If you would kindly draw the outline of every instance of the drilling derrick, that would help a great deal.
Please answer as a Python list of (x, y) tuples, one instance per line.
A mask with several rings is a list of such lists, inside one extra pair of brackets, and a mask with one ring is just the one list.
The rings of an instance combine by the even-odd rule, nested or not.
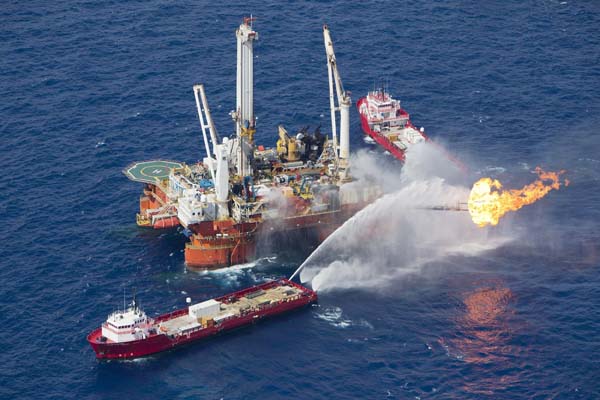
[(236, 110), (231, 114), (236, 127), (236, 158), (236, 167), (238, 175), (242, 177), (248, 176), (253, 174), (252, 167), (252, 162), (254, 150), (254, 144), (255, 122), (253, 98), (253, 42), (258, 39), (258, 34), (252, 29), (252, 23), (254, 19), (250, 18), (244, 18), (244, 22), (240, 25), (236, 32), (237, 42), (237, 69), (236, 92)]

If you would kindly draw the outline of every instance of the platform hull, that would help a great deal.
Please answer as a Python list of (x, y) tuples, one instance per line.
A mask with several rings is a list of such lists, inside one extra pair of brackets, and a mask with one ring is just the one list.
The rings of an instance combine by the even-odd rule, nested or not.
[[(185, 252), (185, 262), (187, 267), (194, 270), (217, 269), (250, 262), (256, 259), (257, 253), (257, 243), (260, 238), (270, 241), (277, 241), (278, 236), (299, 231), (308, 231), (306, 236), (311, 236), (314, 231), (321, 242), (349, 218), (367, 204), (344, 205), (340, 210), (306, 215), (288, 217), (270, 221), (237, 224), (225, 226), (220, 226), (216, 223), (199, 224), (193, 227), (194, 233), (186, 245)], [(313, 243), (301, 243), (310, 247)]]
[(231, 219), (223, 221), (208, 221), (193, 225), (189, 227), (193, 233), (185, 248), (185, 261), (188, 268), (197, 270), (214, 269), (245, 263), (254, 258), (255, 254), (256, 230), (259, 222), (252, 222), (234, 223)]
[(248, 262), (255, 257), (255, 239), (253, 234), (240, 237), (220, 238), (193, 236), (190, 242), (186, 244), (184, 255), (185, 257), (186, 266), (191, 269), (198, 270), (215, 269)]

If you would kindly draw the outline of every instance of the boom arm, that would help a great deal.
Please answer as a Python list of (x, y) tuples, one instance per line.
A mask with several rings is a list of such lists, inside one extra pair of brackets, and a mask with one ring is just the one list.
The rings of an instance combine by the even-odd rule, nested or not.
[[(210, 160), (209, 163), (209, 167), (212, 179), (215, 180), (214, 163), (213, 155), (217, 158), (217, 151), (216, 147), (218, 144), (218, 136), (211, 116), (203, 86), (201, 83), (193, 86), (199, 119), (202, 128), (204, 144), (206, 149), (207, 156)], [(212, 156), (211, 154), (211, 150), (208, 143), (207, 134), (207, 129), (209, 130), (212, 144)], [(199, 103), (201, 98), (202, 105)]]
[[(344, 90), (337, 66), (335, 54), (332, 41), (330, 35), (328, 26), (324, 24), (323, 28), (324, 40), (327, 58), (330, 95), (330, 105), (331, 111), (332, 131), (334, 146), (337, 155), (337, 136), (336, 117), (335, 112), (340, 110), (340, 136), (339, 159), (348, 159), (349, 155), (349, 112), (351, 103), (351, 99), (348, 92)], [(333, 93), (334, 85), (337, 98), (338, 107), (336, 108)]]

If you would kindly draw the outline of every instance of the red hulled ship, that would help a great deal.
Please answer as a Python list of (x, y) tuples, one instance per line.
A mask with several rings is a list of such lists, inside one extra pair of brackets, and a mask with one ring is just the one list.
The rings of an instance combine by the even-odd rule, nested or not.
[(279, 279), (206, 301), (154, 318), (149, 318), (138, 306), (134, 300), (128, 309), (110, 314), (104, 324), (88, 335), (87, 339), (94, 350), (98, 359), (124, 359), (141, 357), (167, 350), (256, 322), (264, 318), (284, 313), (307, 305), (317, 301), (317, 293), (287, 279)]
[(400, 101), (392, 98), (383, 88), (369, 92), (368, 95), (358, 100), (357, 105), (359, 112), (363, 131), (376, 142), (395, 157), (401, 161), (405, 161), (405, 154), (411, 146), (429, 140), (425, 134), (423, 128), (418, 129), (411, 123), (409, 115), (401, 106)]

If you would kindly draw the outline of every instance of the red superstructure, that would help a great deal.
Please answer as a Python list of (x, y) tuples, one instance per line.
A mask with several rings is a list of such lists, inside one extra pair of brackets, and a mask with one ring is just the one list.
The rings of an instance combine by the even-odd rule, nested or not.
[(89, 334), (87, 339), (94, 350), (98, 359), (124, 359), (141, 357), (167, 350), (226, 331), (256, 322), (263, 318), (272, 316), (296, 309), (317, 301), (317, 293), (287, 279), (279, 279), (206, 301), (160, 316), (154, 319), (148, 317), (134, 302), (127, 310), (113, 313), (102, 326)]
[(400, 101), (392, 98), (384, 89), (379, 89), (368, 93), (368, 95), (358, 100), (357, 105), (359, 111), (363, 132), (401, 161), (405, 161), (405, 153), (412, 145), (429, 140), (422, 128), (419, 130), (411, 123), (409, 115), (405, 110), (401, 108)]

